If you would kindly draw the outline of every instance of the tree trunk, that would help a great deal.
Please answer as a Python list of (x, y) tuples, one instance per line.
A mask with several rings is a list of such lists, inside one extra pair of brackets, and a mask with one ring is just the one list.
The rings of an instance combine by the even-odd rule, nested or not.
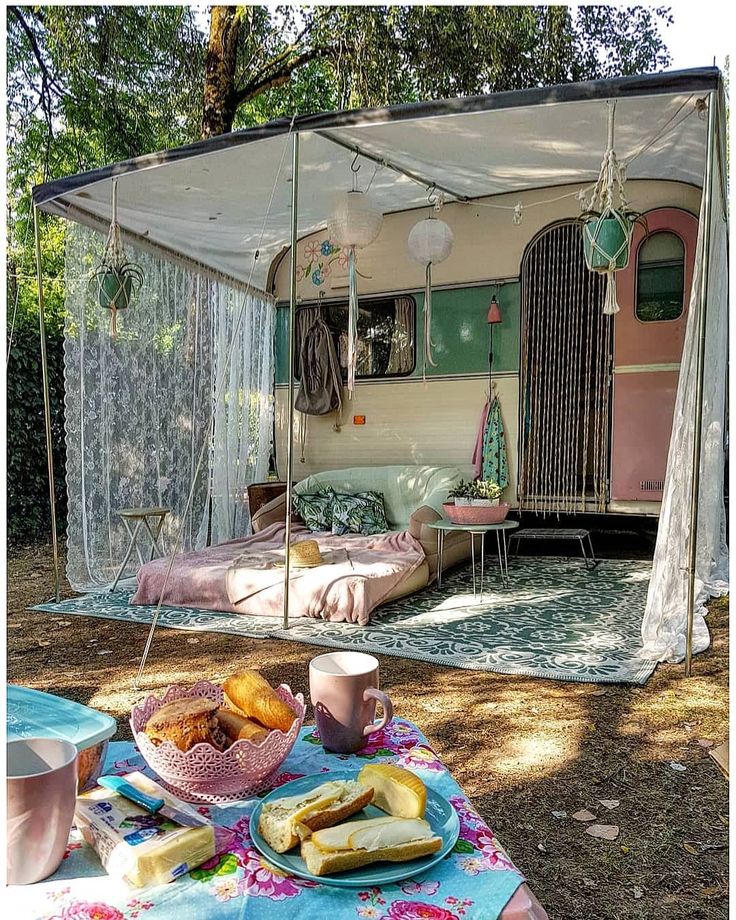
[(231, 131), (237, 106), (235, 96), (235, 78), (238, 40), (241, 21), (241, 16), (236, 6), (212, 6), (211, 11), (210, 31), (205, 61), (204, 107), (202, 129), (202, 137), (207, 138)]

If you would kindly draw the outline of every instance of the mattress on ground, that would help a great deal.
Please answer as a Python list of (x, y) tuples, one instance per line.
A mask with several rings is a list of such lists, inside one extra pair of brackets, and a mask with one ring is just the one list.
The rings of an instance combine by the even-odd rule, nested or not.
[[(138, 587), (131, 604), (156, 605), (164, 588), (163, 603), (169, 606), (185, 606), (253, 615), (280, 616), (283, 610), (284, 571), (279, 564), (283, 556), (285, 524), (277, 523), (252, 536), (176, 556), (168, 576), (169, 558), (156, 559), (144, 565), (138, 573)], [(425, 556), (420, 544), (408, 532), (393, 532), (372, 536), (315, 534), (296, 524), (292, 530), (292, 543), (300, 539), (316, 539), (327, 563), (311, 568), (293, 568), (290, 577), (290, 617), (308, 616), (338, 622), (368, 623), (373, 609), (390, 597), (402, 593), (401, 586), (422, 566)]]

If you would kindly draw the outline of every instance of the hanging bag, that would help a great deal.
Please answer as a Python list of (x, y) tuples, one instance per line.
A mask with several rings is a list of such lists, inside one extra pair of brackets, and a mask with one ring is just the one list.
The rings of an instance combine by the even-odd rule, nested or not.
[(321, 314), (318, 314), (304, 335), (299, 349), (298, 364), (300, 381), (295, 401), (295, 408), (304, 414), (322, 416), (336, 410), (340, 415), (342, 408), (342, 382), (338, 360), (331, 333)]

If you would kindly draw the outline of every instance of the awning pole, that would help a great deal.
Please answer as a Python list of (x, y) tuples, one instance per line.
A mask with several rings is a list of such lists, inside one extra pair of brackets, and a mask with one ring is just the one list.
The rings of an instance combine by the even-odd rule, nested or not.
[(703, 235), (702, 262), (698, 303), (698, 332), (694, 432), (691, 465), (692, 472), (690, 506), (688, 560), (687, 617), (685, 676), (691, 676), (694, 617), (698, 527), (704, 380), (710, 240), (710, 228), (712, 207), (713, 167), (713, 154), (717, 105), (717, 96), (714, 91), (708, 95), (708, 118), (706, 160), (703, 190), (704, 199), (702, 211), (704, 225), (700, 228)]
[(49, 381), (46, 342), (45, 318), (38, 208), (34, 205), (33, 211), (34, 221), (35, 253), (37, 278), (41, 364), (44, 405), (45, 428), (49, 491), (55, 588), (55, 598), (58, 603), (60, 599), (60, 574), (56, 517), (55, 486)]
[(297, 253), (299, 143), (299, 133), (293, 132), (292, 166), (290, 264), (290, 295), (288, 357), (287, 435), (286, 496), (284, 584), (283, 597), (283, 629), (289, 629), (289, 591), (292, 512), (293, 452), (294, 440), (294, 373), (297, 284), (296, 279)]

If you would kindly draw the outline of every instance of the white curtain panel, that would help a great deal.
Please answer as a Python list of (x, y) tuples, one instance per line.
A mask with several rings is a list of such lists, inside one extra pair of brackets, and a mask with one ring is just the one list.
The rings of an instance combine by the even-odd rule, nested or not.
[[(66, 268), (65, 369), (66, 479), (68, 499), (67, 576), (74, 590), (94, 590), (112, 583), (129, 541), (118, 513), (121, 508), (163, 506), (170, 509), (162, 535), (163, 551), (171, 550), (181, 529), (181, 551), (205, 545), (212, 505), (213, 537), (217, 541), (248, 532), (247, 507), (237, 504), (249, 475), (260, 477), (267, 469), (272, 427), (272, 351), (273, 305), (197, 272), (125, 245), (129, 258), (142, 268), (145, 282), (128, 310), (118, 313), (118, 338), (111, 339), (109, 313), (100, 307), (88, 277), (102, 255), (104, 237), (78, 225), (67, 226)], [(234, 345), (232, 365), (217, 396), (214, 391), (240, 306), (246, 306)], [(188, 511), (187, 501), (200, 454), (205, 450)], [(139, 562), (134, 554), (128, 572), (134, 572)]]
[(703, 265), (704, 210), (701, 204), (700, 225), (688, 318), (677, 394), (662, 505), (652, 573), (642, 631), (645, 655), (653, 659), (674, 662), (681, 661), (685, 655), (687, 621), (688, 543), (692, 475), (691, 460), (695, 428), (694, 421), (697, 384), (696, 364), (699, 334), (698, 298), (703, 270), (708, 272), (704, 394), (698, 522), (693, 651), (698, 652), (708, 647), (710, 639), (705, 617), (707, 599), (727, 593), (728, 587), (728, 556), (723, 492), (726, 436), (726, 401), (728, 366), (728, 250), (727, 227), (718, 157), (714, 157), (713, 198), (710, 222), (710, 257), (708, 266)]
[[(249, 533), (250, 523), (247, 502), (247, 484), (266, 479), (273, 433), (273, 352), (275, 308), (260, 297), (218, 284), (213, 292), (214, 375), (217, 385), (213, 434), (209, 465), (212, 480), (211, 543), (215, 544)], [(207, 523), (203, 521), (198, 543), (204, 546), (207, 536)]]

